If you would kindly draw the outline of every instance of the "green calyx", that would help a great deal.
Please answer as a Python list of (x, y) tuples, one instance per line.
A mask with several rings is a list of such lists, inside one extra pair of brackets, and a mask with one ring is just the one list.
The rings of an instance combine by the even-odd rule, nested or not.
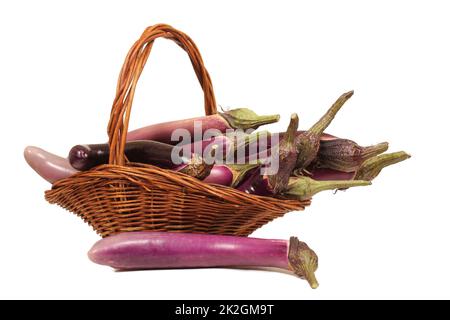
[(318, 122), (317, 122), (307, 131), (297, 136), (296, 141), (296, 145), (298, 150), (298, 154), (296, 167), (298, 170), (302, 170), (306, 168), (316, 157), (319, 150), (320, 142), (320, 137), (326, 128), (327, 128), (346, 101), (353, 95), (353, 91), (349, 91), (349, 92), (342, 94), (336, 101), (321, 118)]
[(295, 167), (297, 159), (298, 154), (295, 143), (295, 138), (298, 127), (299, 121), (298, 115), (295, 113), (291, 115), (290, 122), (285, 135), (284, 135), (282, 140), (279, 143), (278, 147), (279, 169), (277, 173), (269, 176), (269, 183), (272, 189), (275, 194), (279, 194), (283, 192), (286, 188), (289, 182), (289, 178), (291, 174)]
[(309, 132), (316, 135), (321, 135), (324, 131), (330, 124), (335, 117), (338, 112), (345, 103), (345, 102), (351, 98), (354, 93), (354, 91), (353, 90), (348, 92), (341, 95), (336, 101), (321, 118), (321, 119), (312, 126), (308, 132)]
[(307, 280), (312, 289), (316, 289), (319, 285), (315, 276), (315, 272), (318, 267), (318, 258), (316, 254), (313, 250), (309, 248), (307, 244), (299, 240), (295, 237), (291, 237), (289, 241), (289, 247), (288, 258), (289, 264), (295, 274), (301, 278)]
[(257, 163), (255, 164), (227, 164), (227, 167), (232, 170), (233, 177), (231, 185), (231, 187), (235, 188), (245, 177), (250, 171), (257, 168), (261, 166), (261, 164)]
[(240, 148), (244, 148), (253, 145), (257, 146), (259, 143), (260, 139), (266, 139), (270, 138), (271, 134), (268, 130), (261, 130), (263, 131), (256, 132), (249, 134), (243, 134), (242, 136), (238, 134), (235, 137), (235, 143), (234, 145), (236, 151)]
[(329, 190), (342, 189), (346, 189), (351, 187), (362, 186), (366, 186), (371, 185), (371, 181), (359, 180), (340, 180), (320, 181), (312, 179), (308, 177), (291, 177), (289, 180), (289, 184), (286, 191), (282, 195), (288, 198), (295, 199), (302, 201), (309, 199), (314, 195), (322, 191)]
[(383, 154), (370, 158), (363, 163), (358, 170), (355, 175), (355, 179), (359, 179), (366, 180), (370, 181), (377, 177), (381, 170), (386, 167), (400, 162), (405, 160), (411, 157), (410, 155), (403, 151), (391, 153)]
[(251, 110), (247, 108), (239, 108), (237, 109), (229, 110), (219, 114), (225, 119), (232, 128), (237, 129), (241, 129), (245, 130), (248, 129), (257, 129), (259, 126), (274, 123), (280, 120), (280, 115), (266, 115), (260, 116)]

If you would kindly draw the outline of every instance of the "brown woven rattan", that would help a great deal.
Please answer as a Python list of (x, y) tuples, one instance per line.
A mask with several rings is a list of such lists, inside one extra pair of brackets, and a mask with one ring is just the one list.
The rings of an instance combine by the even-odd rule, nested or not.
[(147, 28), (130, 49), (120, 73), (108, 127), (110, 154), (109, 164), (101, 165), (88, 171), (78, 173), (54, 183), (51, 190), (46, 191), (45, 196), (50, 203), (56, 203), (79, 216), (88, 223), (103, 237), (120, 232), (147, 230), (151, 231), (192, 232), (237, 235), (245, 236), (270, 221), (290, 211), (300, 210), (309, 205), (309, 201), (284, 200), (275, 198), (250, 195), (228, 187), (207, 184), (184, 174), (144, 164), (129, 163), (124, 155), (124, 150), (131, 108), (137, 82), (145, 65), (155, 39), (160, 37), (173, 40), (188, 53), (198, 79), (204, 91), (205, 115), (216, 114), (216, 104), (210, 77), (204, 66), (201, 55), (193, 41), (185, 34), (167, 25), (159, 24)]

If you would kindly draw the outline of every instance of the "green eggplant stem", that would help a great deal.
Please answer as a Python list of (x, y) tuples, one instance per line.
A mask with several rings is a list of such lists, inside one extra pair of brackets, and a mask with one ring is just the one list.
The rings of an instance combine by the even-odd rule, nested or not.
[(327, 190), (341, 189), (359, 186), (366, 186), (371, 185), (371, 181), (359, 180), (341, 180), (319, 181), (312, 179), (308, 177), (293, 177), (289, 180), (289, 184), (287, 190), (282, 194), (288, 198), (293, 198), (299, 200), (306, 200), (311, 198), (311, 197), (319, 192)]
[(362, 147), (361, 156), (361, 157), (363, 160), (364, 161), (375, 156), (387, 151), (387, 150), (389, 146), (388, 142), (384, 142), (365, 147)]
[(260, 116), (251, 110), (247, 108), (238, 108), (220, 113), (221, 116), (227, 121), (229, 125), (235, 129), (241, 129), (245, 130), (250, 129), (256, 129), (260, 126), (277, 122), (280, 118), (280, 115), (266, 115)]
[(383, 154), (370, 158), (364, 162), (357, 171), (355, 175), (355, 179), (360, 179), (369, 181), (374, 179), (380, 173), (382, 169), (388, 166), (398, 163), (407, 159), (411, 157), (410, 155), (403, 151), (391, 153)]
[(286, 188), (289, 182), (289, 178), (291, 174), (295, 167), (297, 159), (298, 152), (295, 143), (295, 138), (298, 127), (299, 122), (298, 115), (295, 113), (291, 115), (290, 123), (288, 127), (286, 133), (283, 138), (280, 142), (278, 148), (279, 168), (277, 173), (269, 176), (269, 183), (272, 190), (274, 194), (279, 194), (283, 192)]
[(227, 167), (231, 170), (233, 177), (232, 182), (230, 186), (234, 188), (240, 183), (251, 170), (261, 166), (261, 164), (257, 163), (255, 164), (227, 164)]
[(295, 141), (297, 131), (299, 123), (299, 119), (297, 114), (295, 113), (291, 115), (290, 123), (288, 127), (285, 135), (286, 139), (286, 143), (290, 145), (293, 145)]
[(341, 95), (336, 101), (329, 109), (321, 118), (321, 119), (312, 126), (308, 131), (316, 135), (321, 135), (324, 131), (330, 124), (335, 117), (337, 113), (345, 103), (347, 100), (351, 98), (354, 93), (354, 91), (352, 90)]
[(317, 123), (316, 123), (307, 131), (301, 134), (296, 137), (296, 145), (298, 152), (296, 167), (297, 171), (301, 171), (314, 161), (317, 156), (319, 150), (321, 135), (331, 122), (344, 103), (353, 95), (353, 91), (349, 91), (349, 92), (342, 94)]
[(316, 289), (319, 285), (315, 276), (315, 272), (318, 267), (318, 258), (316, 254), (313, 250), (309, 248), (307, 244), (301, 241), (299, 241), (297, 237), (291, 237), (289, 241), (289, 246), (288, 259), (290, 267), (292, 268), (295, 274), (302, 278), (307, 280), (311, 287), (311, 288)]

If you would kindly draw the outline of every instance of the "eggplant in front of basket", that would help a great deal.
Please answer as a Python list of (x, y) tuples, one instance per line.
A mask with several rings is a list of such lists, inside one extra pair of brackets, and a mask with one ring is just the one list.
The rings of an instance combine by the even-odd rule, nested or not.
[(98, 241), (91, 249), (88, 254), (89, 258), (97, 264), (107, 265), (120, 270), (175, 268), (233, 267), (243, 266), (248, 267), (272, 267), (290, 271), (302, 278), (306, 279), (312, 288), (318, 288), (318, 283), (314, 274), (318, 266), (318, 258), (314, 251), (309, 248), (307, 244), (294, 237), (287, 241), (218, 235), (183, 233), (159, 232), (126, 232), (110, 236)]

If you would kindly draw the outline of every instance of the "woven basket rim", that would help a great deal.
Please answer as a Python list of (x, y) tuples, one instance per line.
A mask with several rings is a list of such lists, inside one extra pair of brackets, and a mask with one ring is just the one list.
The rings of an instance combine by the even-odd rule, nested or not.
[[(89, 183), (90, 179), (111, 179), (111, 175), (117, 175), (117, 178), (125, 178), (132, 184), (138, 185), (147, 190), (153, 183), (153, 175), (158, 175), (163, 178), (171, 181), (182, 189), (191, 190), (195, 189), (207, 196), (219, 198), (231, 203), (242, 205), (248, 203), (257, 204), (268, 210), (275, 210), (281, 207), (294, 211), (301, 207), (310, 205), (311, 200), (300, 201), (278, 197), (263, 196), (246, 193), (231, 187), (214, 184), (209, 184), (183, 173), (166, 169), (163, 169), (153, 165), (138, 163), (128, 162), (123, 165), (103, 164), (86, 171), (78, 172), (66, 178), (57, 181), (53, 184), (51, 189), (46, 191), (46, 194), (65, 186), (72, 185), (75, 179), (81, 182)], [(105, 177), (105, 172), (109, 173)]]

